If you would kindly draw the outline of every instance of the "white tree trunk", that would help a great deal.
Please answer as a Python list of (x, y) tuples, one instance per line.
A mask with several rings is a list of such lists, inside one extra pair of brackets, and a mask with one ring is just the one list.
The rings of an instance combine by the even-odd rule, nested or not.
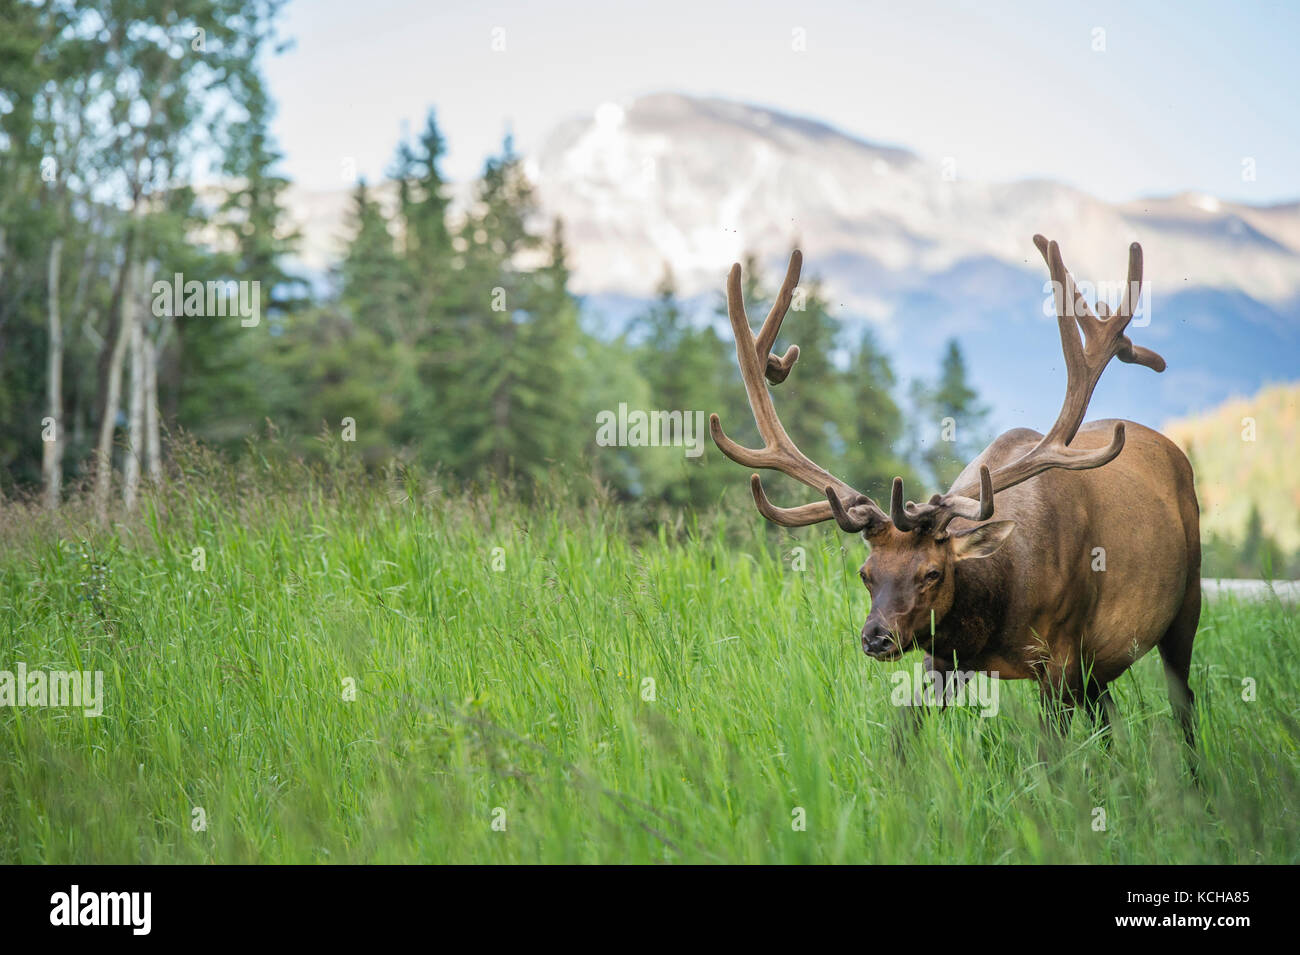
[(100, 425), (96, 459), (95, 507), (98, 519), (102, 522), (106, 520), (109, 497), (111, 488), (113, 437), (121, 396), (122, 370), (128, 343), (135, 320), (135, 310), (133, 304), (135, 268), (128, 268), (124, 281), (126, 286), (123, 290), (122, 303), (123, 314), (110, 361), (109, 378), (103, 415)]
[(146, 341), (144, 345), (145, 431), (147, 472), (150, 480), (155, 486), (161, 482), (162, 476), (160, 449), (160, 430), (158, 404), (157, 363), (163, 337), (161, 332), (155, 341)]
[(49, 429), (49, 438), (44, 434), (42, 467), (47, 508), (54, 509), (58, 507), (61, 491), (64, 436), (62, 397), (63, 338), (59, 298), (59, 268), (63, 241), (61, 237), (54, 239), (49, 253), (47, 293), (48, 301), (47, 416), (53, 419)]
[[(130, 347), (131, 369), (128, 408), (128, 446), (124, 463), (123, 502), (128, 513), (133, 511), (136, 504), (141, 468), (141, 458), (144, 451), (145, 339), (142, 324), (138, 318), (132, 324)], [(135, 305), (134, 300), (130, 306), (133, 312)]]

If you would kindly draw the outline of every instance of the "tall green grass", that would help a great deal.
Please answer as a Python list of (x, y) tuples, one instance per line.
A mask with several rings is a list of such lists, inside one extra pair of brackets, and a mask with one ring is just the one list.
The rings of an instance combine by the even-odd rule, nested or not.
[[(1114, 686), (1122, 718), (1109, 748), (1082, 717), (1041, 763), (1037, 691), (1027, 682), (1002, 683), (1000, 714), (983, 720), (969, 707), (936, 714), (912, 730), (890, 701), (893, 666), (867, 661), (857, 643), (868, 597), (854, 575), (864, 544), (827, 529), (777, 535), (750, 512), (744, 483), (710, 523), (663, 522), (648, 532), (595, 492), (576, 504), (565, 491), (525, 503), (504, 487), (465, 497), (408, 475), (368, 481), (343, 467), (313, 472), (279, 462), (228, 468), (196, 456), (131, 518), (102, 531), (73, 503), (56, 518), (10, 504), (0, 527), (0, 668), (99, 669), (105, 673), (105, 715), (92, 720), (71, 709), (0, 708), (0, 862), (1072, 862), (1300, 862), (1297, 619), (1278, 606), (1211, 603), (1203, 614), (1191, 681), (1199, 699), (1200, 785), (1190, 781), (1155, 653)], [(193, 548), (205, 548), (206, 570), (193, 570)], [(1243, 701), (1243, 679), (1256, 681), (1257, 699)]]

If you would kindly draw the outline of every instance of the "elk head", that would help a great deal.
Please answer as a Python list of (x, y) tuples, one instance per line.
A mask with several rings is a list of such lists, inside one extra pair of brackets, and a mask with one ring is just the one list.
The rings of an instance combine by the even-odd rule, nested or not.
[[(988, 522), (993, 515), (995, 494), (1051, 468), (1078, 470), (1099, 467), (1114, 459), (1124, 446), (1124, 424), (1117, 422), (1110, 445), (1092, 451), (1068, 447), (1081, 425), (1094, 387), (1111, 357), (1163, 371), (1165, 363), (1158, 354), (1133, 344), (1124, 333), (1140, 295), (1143, 256), (1137, 242), (1129, 247), (1128, 281), (1119, 310), (1112, 316), (1104, 303), (1097, 302), (1097, 314), (1089, 308), (1062, 262), (1057, 244), (1037, 235), (1033, 239), (1050, 269), (1055, 291), (1059, 330), (1067, 367), (1067, 394), (1055, 424), (1041, 440), (1020, 458), (993, 472), (985, 465), (978, 470), (979, 485), (934, 496), (923, 505), (904, 500), (903, 480), (894, 478), (888, 514), (869, 497), (813, 463), (793, 443), (778, 418), (764, 377), (774, 385), (786, 381), (800, 353), (794, 344), (780, 357), (771, 352), (801, 274), (802, 256), (793, 252), (784, 282), (756, 338), (743, 305), (740, 265), (732, 265), (727, 284), (728, 313), (736, 341), (738, 361), (749, 401), (764, 447), (757, 449), (743, 448), (724, 434), (717, 413), (710, 416), (711, 435), (722, 453), (746, 467), (774, 469), (825, 495), (825, 500), (790, 508), (777, 507), (767, 499), (758, 473), (751, 476), (751, 489), (760, 514), (782, 526), (802, 526), (833, 519), (843, 531), (863, 534), (872, 551), (859, 573), (871, 596), (871, 610), (862, 631), (862, 650), (876, 659), (895, 659), (946, 616), (953, 607), (959, 563), (991, 557), (1016, 529), (1013, 521)], [(947, 526), (958, 517), (975, 525), (951, 532)]]

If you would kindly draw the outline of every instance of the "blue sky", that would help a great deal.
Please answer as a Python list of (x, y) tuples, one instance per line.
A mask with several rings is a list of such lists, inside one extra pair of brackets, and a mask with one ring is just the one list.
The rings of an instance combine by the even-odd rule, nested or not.
[[(422, 3), (411, 0), (291, 0), (280, 32), (296, 46), (266, 65), (279, 110), (275, 125), (290, 176), (310, 188), (342, 188), (345, 163), (372, 180), (386, 169), (403, 128), (418, 129), (428, 108), (434, 106), (451, 148), (444, 168), (454, 180), (472, 177), (509, 127), (521, 152), (533, 150), (556, 121), (640, 94), (666, 90), (730, 97), (813, 117), (869, 140), (903, 145), (929, 157), (953, 156), (969, 178), (999, 180), (1038, 177), (1064, 181), (1111, 200), (1191, 190), (1257, 203), (1300, 198), (1300, 3), (1102, 3), (1083, 5), (984, 2), (854, 3), (685, 2), (625, 3)], [(1243, 159), (1254, 159), (1255, 181), (1243, 180)], [(805, 51), (794, 51), (795, 30), (803, 30)], [(504, 37), (505, 52), (493, 51), (493, 39)]]

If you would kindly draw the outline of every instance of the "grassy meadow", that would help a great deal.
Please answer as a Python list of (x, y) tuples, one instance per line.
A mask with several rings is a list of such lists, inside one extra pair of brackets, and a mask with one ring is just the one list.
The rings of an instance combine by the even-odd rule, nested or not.
[[(103, 670), (104, 715), (86, 719), (78, 709), (0, 707), (0, 863), (824, 862), (1289, 863), (1300, 861), (1297, 616), (1276, 605), (1212, 603), (1203, 614), (1191, 681), (1199, 697), (1200, 786), (1190, 782), (1154, 652), (1114, 686), (1122, 718), (1109, 748), (1082, 717), (1041, 763), (1036, 688), (1025, 682), (1003, 683), (999, 715), (983, 720), (972, 707), (941, 712), (912, 731), (891, 701), (891, 671), (912, 668), (916, 653), (888, 666), (865, 659), (857, 640), (868, 597), (855, 576), (865, 545), (826, 528), (779, 534), (752, 512), (746, 482), (697, 525), (664, 514), (656, 523), (602, 499), (599, 487), (522, 502), (505, 487), (465, 496), (408, 474), (366, 479), (345, 465), (316, 469), (254, 456), (238, 469), (195, 454), (130, 517), (103, 531), (76, 502), (55, 517), (18, 503), (0, 510), (0, 668)], [(1244, 678), (1256, 681), (1256, 699), (1242, 700)]]

